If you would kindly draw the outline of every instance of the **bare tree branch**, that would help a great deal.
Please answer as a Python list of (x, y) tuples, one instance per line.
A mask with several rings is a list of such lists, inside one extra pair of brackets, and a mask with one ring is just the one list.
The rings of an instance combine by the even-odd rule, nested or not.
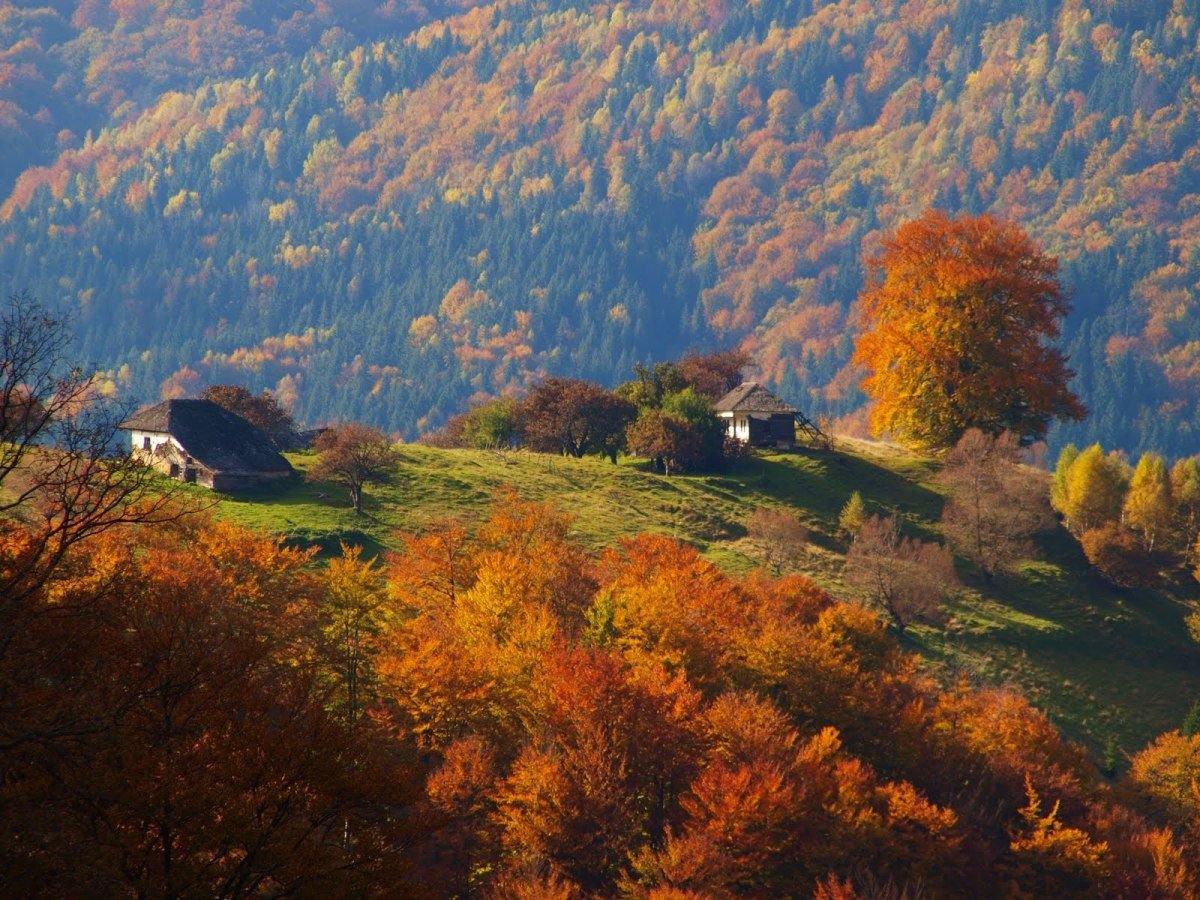
[(950, 552), (941, 545), (902, 537), (897, 520), (872, 516), (864, 522), (847, 555), (845, 573), (846, 583), (861, 593), (863, 599), (882, 610), (900, 633), (914, 621), (938, 622), (943, 619), (942, 601), (960, 587)]
[(118, 450), (119, 427), (129, 410), (97, 396), (95, 375), (67, 362), (72, 336), (68, 320), (49, 311), (27, 292), (11, 295), (0, 319), (0, 532), (12, 537), (19, 530), (20, 540), (6, 542), (0, 561), (0, 612), (8, 611), (46, 583), (69, 549), (80, 541), (123, 524), (167, 521), (185, 513), (176, 488), (161, 483), (148, 468)]

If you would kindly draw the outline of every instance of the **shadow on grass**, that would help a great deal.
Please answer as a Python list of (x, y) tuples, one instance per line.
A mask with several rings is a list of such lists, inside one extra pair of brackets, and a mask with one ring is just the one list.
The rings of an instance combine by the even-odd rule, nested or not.
[(373, 535), (356, 529), (346, 529), (334, 532), (312, 532), (299, 530), (286, 534), (283, 538), (283, 544), (288, 547), (304, 550), (317, 548), (317, 559), (327, 559), (341, 557), (341, 545), (361, 548), (365, 559), (373, 559), (389, 549)]
[(1111, 736), (1119, 739), (1123, 746), (1137, 749), (1166, 728), (1175, 727), (1200, 689), (1200, 649), (1188, 639), (1182, 621), (1193, 589), (1168, 580), (1155, 589), (1124, 590), (1107, 583), (1090, 568), (1076, 540), (1060, 528), (1037, 536), (1041, 559), (1028, 562), (988, 583), (977, 577), (969, 580), (979, 593), (956, 606), (955, 614), (975, 623), (950, 634), (929, 631), (920, 635), (919, 650), (927, 660), (943, 666), (973, 668), (1001, 682), (1015, 682), (1073, 738), (1083, 740), (1096, 753)]
[(748, 488), (801, 508), (833, 524), (854, 491), (860, 492), (871, 514), (900, 515), (912, 532), (928, 532), (923, 522), (935, 521), (940, 517), (943, 499), (937, 492), (886, 466), (852, 453), (801, 449), (791, 453), (771, 454), (740, 461), (730, 474)]
[(250, 504), (293, 505), (306, 505), (331, 499), (331, 486), (323, 485), (319, 486), (308, 482), (299, 474), (292, 477), (262, 484), (227, 495), (222, 495), (223, 499)]
[(1111, 585), (1089, 565), (1078, 542), (1061, 526), (1037, 536), (1041, 559), (999, 577), (989, 595), (997, 603), (1054, 621), (1069, 630), (1082, 629), (1095, 652), (1119, 653), (1133, 659), (1150, 653), (1160, 660), (1170, 657), (1191, 668), (1200, 663), (1200, 649), (1187, 640), (1182, 621), (1189, 606), (1176, 595), (1187, 592), (1168, 578), (1151, 587), (1131, 589)]

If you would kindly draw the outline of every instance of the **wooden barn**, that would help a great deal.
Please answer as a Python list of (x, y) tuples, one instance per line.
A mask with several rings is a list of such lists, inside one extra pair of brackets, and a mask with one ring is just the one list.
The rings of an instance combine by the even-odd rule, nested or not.
[(801, 412), (758, 382), (746, 382), (733, 389), (714, 404), (716, 414), (726, 422), (728, 436), (757, 447), (794, 448), (796, 439), (795, 432), (796, 418)]
[(201, 485), (218, 491), (229, 492), (250, 488), (292, 475), (293, 468), (277, 451), (271, 439), (248, 421), (211, 401), (199, 399), (167, 400), (142, 411), (122, 423), (121, 427), (131, 433), (132, 454), (172, 478)]

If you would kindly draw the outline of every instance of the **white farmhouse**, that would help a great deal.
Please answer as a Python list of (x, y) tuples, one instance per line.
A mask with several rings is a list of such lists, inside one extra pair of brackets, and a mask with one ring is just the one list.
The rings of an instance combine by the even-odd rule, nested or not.
[(758, 382), (746, 382), (733, 389), (713, 405), (717, 415), (725, 421), (728, 435), (753, 446), (789, 449), (795, 446), (795, 432), (796, 420), (799, 410), (784, 401)]
[(130, 432), (133, 455), (172, 478), (201, 485), (219, 491), (235, 491), (289, 476), (293, 473), (291, 465), (280, 455), (269, 437), (243, 418), (209, 400), (183, 399), (165, 401), (142, 411), (122, 423), (121, 427)]

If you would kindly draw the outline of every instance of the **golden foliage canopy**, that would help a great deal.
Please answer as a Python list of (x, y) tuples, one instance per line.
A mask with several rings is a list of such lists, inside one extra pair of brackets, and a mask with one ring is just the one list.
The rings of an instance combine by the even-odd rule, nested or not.
[(861, 386), (874, 400), (870, 423), (875, 433), (889, 433), (906, 444), (926, 449), (950, 446), (970, 427), (993, 435), (1012, 430), (1026, 444), (1044, 436), (1052, 418), (1082, 419), (1086, 410), (1066, 386), (1072, 374), (1061, 351), (1047, 345), (1059, 335), (1059, 321), (1069, 309), (1057, 276), (1057, 260), (1044, 254), (1018, 226), (988, 216), (951, 218), (941, 211), (932, 210), (900, 227), (871, 262), (872, 277), (859, 299), (862, 334), (854, 358), (869, 371)]
[[(254, 893), (544, 896), (814, 896), (827, 896), (866, 870), (885, 883), (925, 885), (935, 896), (1195, 896), (1194, 742), (1168, 737), (1135, 759), (1129, 788), (1149, 805), (1145, 815), (1101, 789), (1087, 757), (1016, 693), (937, 688), (868, 610), (836, 601), (802, 576), (733, 578), (674, 540), (645, 534), (595, 557), (572, 538), (566, 516), (506, 492), (477, 530), (442, 521), (404, 539), (404, 551), (372, 564), (349, 548), (323, 572), (312, 571), (312, 555), (201, 517), (107, 531), (71, 548), (49, 583), (0, 613), (0, 683), (5, 686), (0, 746), (0, 877), (20, 893), (78, 894), (99, 883), (124, 893), (246, 896)], [(0, 530), (0, 576), (11, 564), (21, 527)]]

